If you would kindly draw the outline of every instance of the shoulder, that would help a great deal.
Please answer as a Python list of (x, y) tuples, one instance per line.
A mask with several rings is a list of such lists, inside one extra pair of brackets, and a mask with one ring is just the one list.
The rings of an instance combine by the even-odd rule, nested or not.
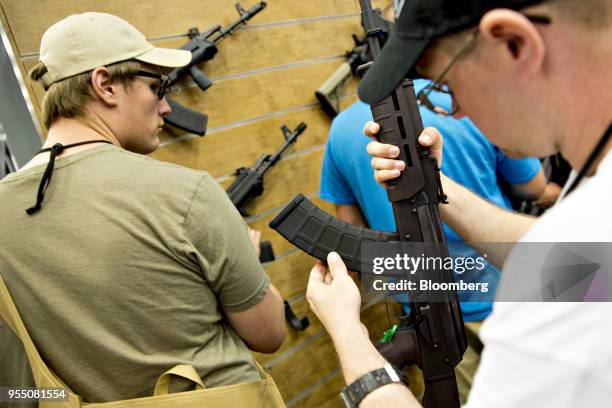
[(119, 194), (150, 206), (171, 207), (181, 209), (192, 204), (196, 195), (207, 195), (212, 201), (225, 194), (216, 181), (206, 172), (192, 169), (170, 163), (160, 161), (154, 158), (118, 149), (108, 151), (108, 155), (100, 155), (92, 165), (102, 170), (96, 177), (98, 183), (104, 183), (114, 186), (115, 193), (109, 191), (109, 194)]
[(115, 149), (108, 152), (113, 156), (112, 160), (104, 159), (108, 164), (106, 165), (116, 169), (116, 171), (129, 171), (129, 173), (123, 173), (132, 177), (142, 178), (141, 182), (159, 183), (165, 181), (172, 181), (182, 179), (191, 183), (200, 181), (205, 172), (192, 169), (175, 164), (161, 161), (149, 156), (130, 152), (122, 149)]

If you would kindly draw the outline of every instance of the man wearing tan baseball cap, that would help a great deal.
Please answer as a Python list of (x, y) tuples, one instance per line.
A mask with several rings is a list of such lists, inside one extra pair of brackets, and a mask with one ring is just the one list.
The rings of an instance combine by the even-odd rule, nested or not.
[(155, 47), (147, 41), (144, 35), (124, 20), (111, 14), (92, 12), (87, 12), (70, 16), (53, 25), (44, 34), (41, 42), (40, 61), (46, 66), (47, 71), (41, 78), (47, 88), (53, 83), (90, 70), (94, 68), (132, 59), (149, 64), (164, 67), (179, 67), (188, 64), (192, 58), (189, 51)]
[[(206, 173), (156, 161), (141, 155), (157, 149), (163, 117), (171, 111), (164, 97), (162, 68), (185, 66), (192, 56), (188, 51), (158, 48), (149, 43), (137, 29), (118, 17), (102, 13), (83, 13), (65, 18), (48, 29), (41, 40), (40, 63), (31, 70), (30, 78), (41, 82), (46, 91), (42, 106), (43, 122), (49, 132), (42, 150), (22, 169), (0, 181), (3, 229), (0, 239), (0, 262), (3, 266), (2, 275), (37, 348), (50, 368), (87, 402), (103, 402), (151, 395), (158, 376), (178, 363), (192, 365), (208, 388), (262, 380), (249, 349), (267, 353), (277, 350), (286, 334), (282, 299), (261, 266), (245, 224), (221, 187)], [(175, 390), (187, 390), (190, 383), (178, 380), (172, 384)]]

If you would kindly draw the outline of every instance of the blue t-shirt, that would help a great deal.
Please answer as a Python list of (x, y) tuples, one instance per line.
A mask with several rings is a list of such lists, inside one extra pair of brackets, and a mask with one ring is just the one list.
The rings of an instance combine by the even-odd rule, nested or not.
[[(370, 164), (371, 157), (367, 154), (366, 147), (371, 139), (363, 135), (363, 127), (372, 117), (369, 105), (358, 101), (337, 116), (332, 123), (323, 160), (320, 189), (320, 198), (338, 204), (357, 204), (361, 209), (370, 228), (386, 231), (396, 231), (392, 209), (384, 189), (375, 182)], [(424, 127), (436, 127), (444, 137), (442, 171), (445, 175), (502, 208), (511, 209), (510, 201), (499, 188), (498, 176), (511, 184), (526, 183), (536, 176), (541, 167), (539, 160), (532, 158), (517, 160), (511, 159), (486, 139), (468, 118), (455, 119), (438, 115), (425, 108), (420, 108)], [(499, 278), (499, 270), (489, 263), (477, 276), (460, 276), (465, 282), (488, 282), (489, 291), (478, 295), (477, 300), (473, 291), (468, 299), (468, 293), (459, 293), (465, 321), (481, 321), (491, 312), (494, 295)], [(445, 224), (444, 228), (451, 256), (477, 257), (476, 250), (463, 243), (461, 238)], [(442, 107), (450, 107), (450, 97), (439, 93), (429, 97)], [(416, 80), (415, 87), (416, 93), (429, 82), (424, 80)]]

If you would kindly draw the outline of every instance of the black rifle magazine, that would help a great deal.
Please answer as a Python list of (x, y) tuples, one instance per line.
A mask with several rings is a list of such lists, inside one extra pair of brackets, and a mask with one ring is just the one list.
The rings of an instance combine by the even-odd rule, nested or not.
[(373, 265), (373, 259), (366, 259), (361, 253), (363, 243), (368, 241), (384, 243), (395, 242), (399, 243), (399, 237), (397, 233), (383, 232), (362, 227), (358, 227), (339, 220), (321, 209), (301, 194), (299, 194), (288, 203), (274, 219), (269, 223), (269, 227), (275, 230), (290, 242), (301, 250), (316, 258), (325, 262), (328, 254), (333, 251), (337, 252), (343, 260), (349, 270), (362, 273), (363, 268)]
[(204, 136), (206, 132), (208, 117), (206, 114), (194, 111), (180, 104), (168, 97), (165, 97), (171, 109), (171, 113), (164, 116), (164, 122), (185, 131)]

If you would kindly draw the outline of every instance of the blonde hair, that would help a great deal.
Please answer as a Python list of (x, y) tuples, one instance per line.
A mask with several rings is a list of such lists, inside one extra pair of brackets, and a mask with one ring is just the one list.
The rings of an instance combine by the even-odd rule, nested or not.
[[(46, 129), (49, 129), (52, 124), (61, 117), (69, 118), (84, 117), (84, 108), (87, 103), (93, 100), (93, 91), (91, 83), (91, 78), (92, 70), (84, 73), (78, 74), (64, 79), (54, 83), (48, 88), (43, 99), (42, 108), (43, 123)], [(131, 83), (131, 76), (137, 73), (140, 69), (140, 63), (136, 61), (130, 60), (108, 65), (109, 77), (111, 82), (117, 81), (128, 88)], [(41, 62), (29, 71), (29, 78), (33, 81), (41, 81), (42, 76), (47, 72), (47, 67)]]

